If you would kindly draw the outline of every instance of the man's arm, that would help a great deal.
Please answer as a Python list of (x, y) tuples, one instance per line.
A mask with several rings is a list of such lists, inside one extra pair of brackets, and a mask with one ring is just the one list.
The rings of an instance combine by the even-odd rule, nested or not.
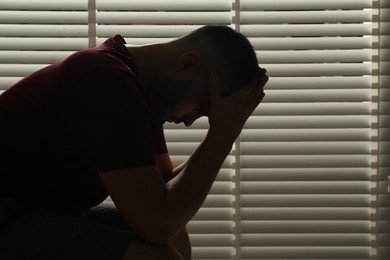
[(166, 184), (160, 174), (158, 167), (154, 165), (143, 167), (106, 171), (99, 174), (113, 200), (121, 212), (126, 221), (141, 238), (153, 244), (168, 245), (173, 237), (184, 228), (186, 224), (195, 214), (201, 206), (208, 193), (223, 162), (229, 153), (234, 142), (247, 119), (260, 102), (264, 95), (262, 88), (268, 79), (265, 75), (260, 80), (242, 88), (227, 98), (221, 98), (220, 93), (219, 77), (214, 76), (211, 81), (211, 96), (209, 116), (210, 128), (204, 140), (198, 148), (191, 156), (180, 172)]
[(173, 178), (174, 167), (168, 153), (163, 153), (161, 154), (155, 154), (154, 156), (158, 169), (164, 180), (164, 182), (166, 182), (171, 179)]
[(160, 172), (163, 177), (165, 183), (169, 182), (171, 180), (182, 171), (187, 164), (188, 160), (179, 165), (175, 167), (173, 165), (170, 158), (168, 153), (163, 153), (165, 154), (155, 154), (155, 160), (157, 165)]
[[(164, 181), (167, 182), (175, 177), (183, 168), (186, 163), (184, 163), (174, 168), (168, 153), (161, 154), (155, 154), (155, 158), (157, 166), (160, 172), (164, 178)], [(187, 229), (185, 227), (175, 235), (170, 242), (170, 246), (177, 250), (185, 259), (191, 259), (192, 251), (191, 245)]]

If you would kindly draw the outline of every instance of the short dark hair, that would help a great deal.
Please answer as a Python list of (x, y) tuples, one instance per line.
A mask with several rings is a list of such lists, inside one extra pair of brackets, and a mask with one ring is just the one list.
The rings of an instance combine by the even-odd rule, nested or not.
[(229, 84), (223, 88), (222, 93), (223, 96), (228, 96), (240, 87), (251, 82), (258, 77), (259, 71), (258, 61), (253, 47), (247, 38), (242, 34), (227, 26), (219, 25), (206, 25), (192, 32), (184, 38), (189, 38), (191, 44), (198, 43), (203, 50), (204, 48), (206, 53), (212, 51), (216, 59), (216, 65), (224, 74), (228, 75)]

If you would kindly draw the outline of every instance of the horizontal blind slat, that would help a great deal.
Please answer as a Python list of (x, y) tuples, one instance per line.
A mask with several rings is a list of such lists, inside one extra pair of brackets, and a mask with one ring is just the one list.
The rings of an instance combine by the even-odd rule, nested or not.
[(253, 208), (262, 207), (371, 207), (371, 198), (369, 194), (323, 194), (311, 194), (309, 197), (305, 194), (257, 194), (245, 194), (245, 192), (242, 196), (242, 207), (249, 207)]
[(344, 37), (310, 37), (306, 36), (298, 37), (274, 37), (248, 37), (248, 38), (256, 50), (296, 50), (319, 49), (354, 49), (371, 48), (372, 44), (372, 37), (369, 36), (365, 37), (358, 37), (354, 36)]
[[(346, 89), (317, 90), (319, 89), (309, 91), (305, 90), (265, 90), (266, 97), (263, 100), (264, 103), (273, 103), (296, 102), (359, 102), (366, 102), (371, 100), (371, 89), (358, 89), (354, 91), (350, 89)], [(284, 70), (283, 73), (287, 73)]]
[(297, 64), (264, 64), (264, 66), (267, 70), (267, 74), (271, 77), (294, 76), (350, 76), (371, 75), (372, 69), (372, 63), (335, 63), (331, 64), (326, 63), (316, 64), (317, 63), (309, 64), (303, 64), (299, 63)]
[(314, 142), (316, 141), (308, 142), (277, 142), (265, 141), (260, 143), (250, 142), (241, 142), (240, 149), (240, 154), (244, 155), (304, 155), (358, 155), (371, 154), (371, 142), (346, 142), (342, 141), (334, 142), (329, 141), (327, 142)]
[(371, 88), (372, 77), (368, 76), (350, 76), (346, 77), (338, 76), (332, 76), (310, 77), (301, 77), (297, 76), (291, 77), (285, 76), (283, 77), (273, 77), (267, 84), (265, 88), (265, 92), (269, 89), (308, 89), (312, 90), (319, 89), (359, 89), (363, 88), (367, 89)]
[(241, 157), (241, 167), (244, 168), (303, 168), (344, 167), (371, 167), (371, 158), (366, 155), (274, 155), (260, 156), (249, 155)]
[(180, 37), (188, 33), (201, 27), (201, 25), (152, 25), (154, 26), (146, 25), (134, 25), (130, 26), (126, 25), (98, 25), (97, 28), (97, 33), (99, 37), (108, 37), (115, 34), (119, 34), (119, 33), (125, 37), (137, 37), (135, 38), (144, 37), (164, 37), (175, 38)]
[(3, 24), (83, 24), (88, 23), (88, 19), (86, 11), (40, 11), (27, 11), (23, 12), (19, 11), (4, 11), (0, 10), (0, 23)]
[(371, 247), (350, 247), (346, 246), (344, 247), (338, 246), (318, 247), (312, 246), (314, 247), (242, 247), (242, 256), (245, 259), (254, 259), (258, 258), (263, 259), (356, 259), (364, 259), (369, 260), (371, 255)]
[[(324, 128), (322, 129), (331, 128), (364, 128), (369, 129), (371, 126), (371, 121), (369, 116), (359, 115), (331, 116), (322, 115), (317, 116), (254, 116), (246, 123), (245, 128), (248, 129), (273, 129), (277, 128), (282, 129), (304, 129), (311, 128), (309, 129)], [(201, 127), (201, 121), (198, 126)]]
[[(363, 101), (368, 101), (367, 97), (369, 90), (364, 90), (360, 95), (362, 99), (355, 98), (355, 102), (338, 102), (336, 101), (332, 102), (326, 99), (327, 102), (306, 102), (309, 101), (313, 101), (324, 100), (317, 98), (309, 99), (305, 99), (304, 102), (289, 103), (283, 102), (278, 103), (266, 102), (263, 103), (257, 107), (252, 115), (254, 116), (275, 115), (299, 115), (303, 116), (308, 115), (370, 115), (372, 111), (371, 110), (372, 108), (370, 103)], [(310, 90), (318, 94), (322, 94), (322, 92), (316, 92), (316, 90)], [(294, 91), (288, 91), (288, 93), (299, 93)], [(267, 89), (267, 98), (270, 91)], [(336, 91), (336, 93), (342, 93), (342, 91)], [(270, 95), (274, 94), (273, 90)], [(350, 101), (354, 99), (351, 97)], [(333, 90), (328, 90), (329, 92)]]
[(168, 25), (175, 24), (185, 25), (211, 23), (216, 23), (229, 24), (231, 21), (231, 12), (193, 12), (195, 13), (187, 12), (97, 12), (97, 22), (103, 24), (112, 24), (110, 23), (119, 24), (131, 24), (131, 26), (135, 25), (150, 24), (157, 24), (161, 25), (164, 24)]
[(203, 221), (226, 220), (225, 221), (231, 220), (234, 212), (232, 208), (200, 208), (193, 218), (193, 220), (198, 221), (202, 220)]
[(364, 220), (369, 221), (371, 212), (369, 208), (324, 208), (320, 207), (306, 208), (286, 208), (288, 207), (280, 208), (245, 208), (241, 209), (242, 222), (244, 222), (248, 220), (252, 221), (254, 220), (258, 221), (265, 220), (272, 221), (279, 220), (326, 220), (330, 221), (337, 220)]
[(208, 11), (217, 10), (224, 10), (231, 11), (231, 0), (215, 0), (211, 1), (207, 0), (187, 1), (175, 0), (148, 0), (150, 1), (138, 0), (127, 1), (119, 0), (96, 0), (97, 10), (145, 10), (156, 11), (179, 10), (204, 10)]
[(324, 10), (320, 11), (254, 11), (244, 11), (240, 13), (240, 20), (241, 24), (263, 24), (286, 23), (333, 23), (342, 22), (347, 23), (362, 22), (371, 22), (371, 11), (367, 10), (329, 10), (323, 11)]
[[(244, 194), (292, 194), (290, 195), (299, 194), (364, 194), (369, 195), (371, 191), (370, 184), (366, 181), (288, 181), (284, 182), (276, 181), (264, 181), (260, 182), (252, 181), (241, 181), (241, 192)], [(241, 202), (245, 204), (244, 200)], [(346, 204), (345, 207), (349, 207)]]
[(345, 247), (371, 247), (371, 236), (366, 234), (261, 234), (257, 235), (253, 234), (244, 234), (242, 237), (242, 243), (244, 247), (265, 247), (269, 246), (286, 247), (304, 247), (312, 247), (310, 246), (326, 247), (330, 246), (337, 247), (341, 244)]
[(234, 224), (232, 220), (225, 221), (221, 220), (215, 221), (201, 221), (191, 220), (187, 225), (187, 229), (189, 233), (194, 234), (203, 234), (201, 235), (208, 234), (232, 234), (233, 228), (234, 228)]
[(322, 220), (266, 220), (262, 221), (252, 220), (247, 220), (241, 223), (241, 228), (243, 233), (247, 234), (264, 233), (280, 233), (287, 234), (291, 233), (295, 234), (304, 233), (321, 233), (325, 234), (330, 233), (350, 233), (370, 233), (371, 228), (370, 221), (364, 220), (334, 220), (330, 221)]
[(320, 63), (343, 62), (353, 63), (356, 62), (370, 62), (372, 59), (372, 51), (368, 49), (364, 50), (309, 50), (301, 51), (297, 50), (291, 51), (257, 51), (257, 56), (259, 61), (266, 64), (277, 63), (281, 64), (284, 63)]
[(232, 248), (233, 246), (234, 240), (234, 236), (230, 235), (220, 234), (211, 235), (197, 234), (191, 234), (190, 237), (191, 242), (192, 246), (196, 248), (199, 247), (228, 247)]
[(307, 181), (311, 182), (334, 181), (353, 181), (357, 183), (371, 180), (371, 169), (368, 167), (342, 167), (304, 168), (300, 168), (242, 168), (240, 174), (240, 181), (253, 182), (264, 182), (271, 181), (283, 183), (284, 180), (286, 183), (300, 181), (304, 182)]
[(24, 24), (25, 25), (19, 24), (0, 24), (0, 38), (5, 36), (10, 37), (57, 37), (55, 38), (62, 37), (88, 37), (88, 25), (62, 25), (64, 24), (54, 25)]
[(211, 259), (230, 260), (232, 257), (235, 251), (233, 247), (227, 246), (229, 247), (210, 247), (206, 246), (208, 247), (194, 247), (192, 250), (193, 258), (196, 259)]
[(339, 9), (358, 9), (371, 8), (372, 4), (371, 0), (326, 0), (322, 1), (302, 0), (260, 0), (262, 1), (254, 0), (241, 0), (240, 3), (241, 10), (245, 11), (246, 10), (316, 10)]
[(70, 0), (62, 1), (40, 0), (36, 0), (32, 1), (28, 0), (2, 0), (0, 4), (0, 9), (7, 10), (87, 10), (88, 8), (87, 4), (88, 0)]
[(0, 64), (0, 77), (4, 76), (9, 77), (22, 77), (30, 74), (34, 72), (47, 66), (49, 64)]
[(299, 36), (318, 36), (346, 36), (367, 35), (371, 35), (372, 29), (372, 24), (320, 24), (278, 25), (240, 25), (240, 31), (244, 34), (249, 37), (276, 37)]
[(45, 38), (31, 37), (25, 38), (17, 36), (13, 37), (0, 37), (0, 50), (13, 50), (22, 51), (43, 50), (41, 51), (50, 50), (70, 50), (75, 51), (80, 49), (84, 49), (88, 47), (88, 42), (87, 38)]
[(65, 58), (74, 53), (75, 52), (69, 51), (0, 51), (0, 59), (3, 64), (8, 64), (6, 63), (13, 64), (51, 64)]

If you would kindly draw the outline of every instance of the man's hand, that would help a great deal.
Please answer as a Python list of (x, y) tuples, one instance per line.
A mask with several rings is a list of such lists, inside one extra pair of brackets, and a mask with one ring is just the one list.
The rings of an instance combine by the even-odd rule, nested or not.
[(238, 136), (247, 120), (261, 101), (265, 95), (263, 89), (268, 80), (265, 69), (259, 69), (259, 75), (253, 82), (247, 85), (243, 86), (238, 90), (229, 96), (224, 98), (221, 95), (221, 85), (219, 76), (217, 73), (213, 72), (210, 77), (210, 100), (209, 115), (210, 131), (214, 132), (218, 135), (225, 138), (229, 138), (232, 143)]

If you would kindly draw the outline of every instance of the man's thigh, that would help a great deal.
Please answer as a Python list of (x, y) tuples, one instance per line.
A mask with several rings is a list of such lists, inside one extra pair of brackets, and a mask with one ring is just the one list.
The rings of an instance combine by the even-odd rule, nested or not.
[[(131, 242), (126, 250), (122, 260), (154, 260), (158, 259), (171, 260), (190, 260), (191, 250), (187, 233), (184, 229), (173, 242), (170, 246), (154, 246), (140, 240), (136, 239)], [(133, 233), (122, 217), (119, 211), (113, 203), (109, 201), (105, 201), (99, 205), (87, 211), (84, 215), (86, 219), (93, 222), (127, 231)]]
[[(132, 232), (131, 230), (122, 217), (119, 211), (116, 207), (113, 202), (106, 201), (91, 209), (85, 213), (85, 217), (90, 221)], [(170, 246), (166, 248), (168, 252), (176, 251), (185, 259), (191, 259), (191, 246), (188, 233), (185, 227), (172, 239)], [(130, 246), (126, 252), (129, 254), (134, 253), (130, 251), (132, 247), (134, 252), (142, 250), (150, 254), (154, 253), (158, 253), (158, 251), (165, 251), (161, 248), (154, 248), (150, 244), (149, 246), (141, 241), (137, 241), (134, 245), (130, 245)]]
[(86, 219), (59, 214), (43, 209), (25, 209), (23, 210), (14, 208), (16, 212), (10, 213), (14, 207), (7, 207), (3, 200), (0, 210), (7, 210), (7, 214), (12, 217), (0, 223), (0, 259), (14, 260), (18, 259), (45, 260), (54, 259), (59, 260), (66, 259), (79, 260), (83, 259), (104, 260), (120, 260), (129, 244), (134, 240), (134, 236), (130, 232), (91, 222)]

